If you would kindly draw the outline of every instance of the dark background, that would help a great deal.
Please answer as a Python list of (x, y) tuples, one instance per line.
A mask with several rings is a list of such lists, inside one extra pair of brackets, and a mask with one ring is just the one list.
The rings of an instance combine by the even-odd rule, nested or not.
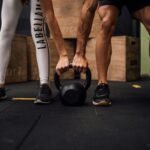
[[(115, 35), (122, 35), (133, 36), (137, 36), (138, 38), (139, 34), (139, 24), (134, 20), (132, 20), (130, 15), (127, 9), (124, 7), (122, 10), (122, 12), (118, 20), (118, 22), (116, 30), (114, 34)], [(19, 20), (17, 30), (16, 28), (16, 33), (27, 35), (31, 35), (30, 32), (30, 19), (29, 21), (30, 16), (29, 11), (30, 13), (30, 6), (25, 6)], [(0, 0), (0, 15), (1, 13), (2, 0)], [(0, 23), (1, 25), (1, 21)]]

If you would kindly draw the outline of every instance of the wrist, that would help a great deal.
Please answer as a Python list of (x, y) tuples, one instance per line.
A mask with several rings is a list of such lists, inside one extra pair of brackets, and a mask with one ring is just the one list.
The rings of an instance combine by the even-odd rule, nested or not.
[(75, 55), (76, 55), (80, 56), (85, 57), (85, 53), (83, 52), (76, 51)]
[(64, 53), (60, 54), (60, 57), (68, 57), (68, 54), (67, 53)]

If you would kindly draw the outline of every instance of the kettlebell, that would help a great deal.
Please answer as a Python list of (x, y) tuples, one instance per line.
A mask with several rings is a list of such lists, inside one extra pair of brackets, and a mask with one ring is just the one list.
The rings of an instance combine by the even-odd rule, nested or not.
[[(60, 91), (59, 92), (60, 99), (63, 105), (70, 106), (80, 106), (84, 104), (86, 99), (86, 92), (89, 87), (91, 83), (91, 72), (89, 68), (87, 68), (85, 74), (86, 74), (86, 78), (83, 84), (82, 84), (78, 82), (68, 83), (70, 84), (62, 85), (60, 82), (60, 77), (56, 71), (54, 75), (54, 80), (56, 88)], [(69, 69), (72, 69), (72, 65), (69, 65)]]

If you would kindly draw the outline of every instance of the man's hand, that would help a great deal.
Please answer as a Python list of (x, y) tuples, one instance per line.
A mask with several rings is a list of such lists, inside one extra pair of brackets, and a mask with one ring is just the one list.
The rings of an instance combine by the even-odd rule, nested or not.
[(81, 72), (85, 72), (88, 66), (88, 63), (86, 57), (81, 56), (83, 55), (75, 54), (74, 58), (73, 59), (72, 65), (75, 70)]
[(69, 61), (68, 56), (60, 56), (59, 60), (56, 66), (56, 70), (59, 75), (68, 70), (69, 68)]

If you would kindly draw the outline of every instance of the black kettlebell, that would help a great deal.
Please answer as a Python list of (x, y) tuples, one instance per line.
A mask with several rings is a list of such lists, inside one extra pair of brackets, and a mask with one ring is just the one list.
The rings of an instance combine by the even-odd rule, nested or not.
[[(66, 85), (61, 85), (60, 81), (60, 77), (57, 72), (55, 72), (54, 79), (55, 85), (56, 87), (59, 91), (59, 93), (62, 104), (69, 106), (80, 106), (84, 104), (86, 97), (86, 92), (89, 87), (91, 83), (91, 72), (89, 68), (87, 68), (86, 73), (85, 71), (86, 77), (84, 84), (78, 83), (79, 82), (75, 83), (71, 83)], [(72, 67), (72, 65), (70, 65), (69, 68), (70, 70)]]

